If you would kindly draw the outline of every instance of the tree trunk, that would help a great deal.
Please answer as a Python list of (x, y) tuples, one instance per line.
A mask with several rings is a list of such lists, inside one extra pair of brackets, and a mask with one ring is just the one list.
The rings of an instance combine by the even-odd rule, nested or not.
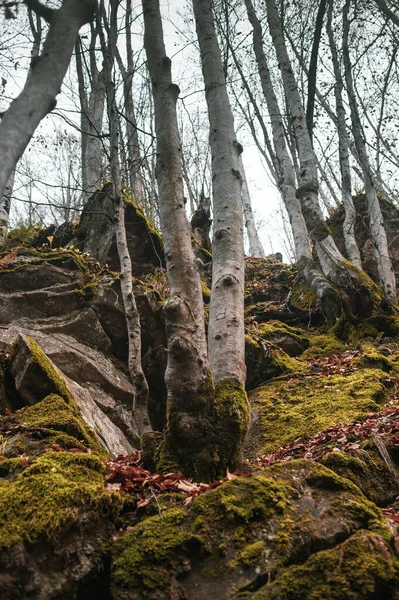
[(133, 412), (140, 435), (150, 432), (151, 428), (148, 416), (148, 385), (141, 365), (141, 328), (139, 315), (133, 291), (131, 260), (127, 243), (125, 223), (125, 207), (120, 174), (119, 151), (119, 123), (115, 95), (115, 88), (112, 78), (112, 72), (114, 61), (114, 49), (116, 42), (117, 13), (119, 0), (111, 0), (111, 9), (108, 45), (105, 41), (104, 34), (100, 32), (104, 61), (104, 74), (106, 89), (110, 136), (110, 163), (112, 180), (113, 200), (115, 207), (115, 228), (117, 249), (120, 261), (121, 270), (120, 283), (125, 312), (129, 344), (128, 359), (129, 374), (134, 388)]
[(193, 0), (197, 34), (199, 43), (210, 126), (210, 144), (212, 161), (213, 213), (212, 280), (208, 336), (208, 345), (212, 372), (216, 386), (216, 403), (218, 415), (219, 450), (221, 466), (237, 464), (249, 417), (248, 402), (244, 387), (246, 375), (245, 356), (243, 212), (241, 196), (242, 177), (240, 173), (239, 157), (243, 149), (235, 137), (233, 117), (227, 93), (225, 77), (218, 43), (215, 31), (211, 0)]
[(385, 1), (386, 0), (375, 0), (378, 6), (385, 16), (398, 26), (399, 26), (399, 15), (392, 11), (387, 5)]
[(372, 282), (363, 283), (364, 279), (355, 265), (348, 265), (337, 247), (325, 222), (320, 206), (318, 196), (319, 188), (317, 168), (317, 162), (306, 125), (305, 115), (294, 74), (285, 43), (282, 26), (275, 0), (266, 0), (269, 27), (282, 76), (288, 106), (297, 146), (300, 164), (299, 185), (296, 194), (300, 201), (303, 215), (311, 238), (314, 244), (324, 275), (341, 289), (350, 300), (349, 304), (359, 315), (369, 311), (372, 304)]
[(351, 116), (352, 132), (364, 177), (366, 197), (368, 202), (369, 226), (378, 273), (380, 282), (384, 289), (387, 300), (393, 305), (396, 301), (396, 285), (395, 276), (389, 254), (387, 238), (374, 179), (371, 171), (366, 146), (362, 134), (361, 124), (352, 75), (352, 69), (349, 52), (349, 22), (348, 18), (349, 6), (349, 1), (347, 0), (343, 10), (343, 55), (345, 70), (345, 76)]
[[(211, 478), (227, 466), (226, 459), (222, 457), (220, 446), (224, 440), (218, 440), (218, 416), (216, 411), (214, 387), (208, 362), (201, 283), (191, 243), (191, 228), (186, 216), (182, 170), (181, 145), (177, 122), (176, 101), (180, 90), (171, 80), (171, 61), (166, 55), (158, 0), (143, 0), (145, 31), (144, 42), (153, 89), (155, 124), (157, 143), (157, 174), (161, 229), (163, 236), (170, 295), (164, 306), (168, 344), (168, 360), (165, 378), (168, 395), (168, 417), (164, 446), (158, 453), (158, 468), (168, 469), (168, 459), (173, 461), (169, 469), (175, 464), (186, 473), (196, 477)], [(216, 456), (220, 457), (219, 465)]]
[(244, 274), (243, 223), (241, 193), (242, 178), (240, 172), (239, 156), (243, 149), (235, 137), (233, 117), (227, 93), (225, 77), (215, 30), (212, 9), (210, 0), (193, 0), (197, 34), (200, 47), (203, 73), (210, 125), (210, 143), (212, 156), (213, 212), (214, 219), (212, 257), (212, 291), (209, 324), (209, 349), (212, 372), (217, 383), (226, 380), (236, 380), (243, 386), (246, 376), (244, 338)]
[(239, 160), (239, 166), (242, 179), (241, 195), (245, 222), (245, 226), (247, 231), (249, 246), (249, 255), (255, 257), (265, 257), (265, 253), (256, 228), (254, 216), (252, 209), (252, 205), (247, 183), (244, 166), (240, 155)]
[(103, 159), (104, 151), (101, 137), (102, 133), (105, 104), (106, 87), (103, 70), (99, 72), (96, 60), (96, 43), (98, 35), (97, 29), (92, 25), (90, 43), (88, 51), (88, 56), (90, 89), (89, 96), (87, 95), (81, 54), (82, 50), (81, 43), (77, 42), (75, 52), (81, 110), (81, 137), (82, 159), (82, 197), (84, 205), (89, 196), (95, 192), (102, 184), (104, 178)]
[(317, 66), (320, 42), (323, 27), (323, 23), (326, 7), (327, 0), (320, 0), (314, 29), (313, 40), (309, 69), (308, 80), (308, 93), (306, 115), (306, 121), (310, 139), (312, 140), (312, 135), (314, 120), (314, 104), (316, 87), (317, 71)]
[(5, 189), (2, 199), (0, 203), (0, 249), (4, 244), (7, 238), (8, 230), (9, 219), (11, 204), (11, 199), (13, 190), (15, 174), (15, 170), (13, 170), (10, 177)]
[(70, 61), (77, 34), (81, 26), (90, 21), (94, 17), (95, 0), (64, 0), (61, 7), (57, 10), (52, 10), (48, 33), (43, 48), (42, 52), (31, 69), (23, 90), (10, 106), (3, 116), (0, 125), (0, 197), (3, 197), (7, 183), (15, 166), (28, 144), (34, 132), (42, 119), (53, 110), (56, 104), (56, 97), (60, 91), (62, 82)]
[(339, 142), (339, 159), (341, 175), (342, 199), (345, 212), (345, 219), (343, 225), (343, 231), (345, 246), (349, 260), (360, 269), (362, 268), (360, 252), (355, 237), (355, 233), (356, 211), (352, 197), (352, 187), (349, 156), (349, 150), (347, 142), (346, 121), (346, 117), (343, 99), (343, 83), (337, 50), (332, 29), (332, 16), (333, 2), (330, 0), (328, 9), (327, 24), (327, 28), (335, 79), (335, 83), (334, 90), (336, 103), (337, 121), (337, 127)]
[(334, 322), (341, 312), (341, 304), (338, 294), (327, 280), (318, 266), (313, 262), (309, 236), (301, 209), (300, 203), (296, 195), (296, 182), (294, 166), (287, 148), (283, 121), (271, 78), (263, 45), (263, 34), (261, 24), (257, 17), (251, 0), (245, 0), (249, 20), (253, 28), (253, 43), (262, 89), (267, 105), (272, 128), (273, 141), (278, 165), (278, 186), (289, 217), (293, 233), (297, 262), (301, 275), (313, 290), (320, 302), (322, 308), (328, 319)]

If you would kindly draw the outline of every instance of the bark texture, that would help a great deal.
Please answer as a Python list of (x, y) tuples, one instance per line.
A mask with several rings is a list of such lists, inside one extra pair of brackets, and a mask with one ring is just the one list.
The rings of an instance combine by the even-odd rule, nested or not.
[[(168, 418), (164, 439), (153, 454), (157, 468), (168, 471), (177, 468), (194, 477), (211, 479), (236, 462), (236, 457), (232, 458), (230, 448), (226, 451), (223, 444), (236, 448), (240, 446), (242, 436), (226, 441), (220, 427), (224, 414), (218, 410), (217, 398), (208, 362), (201, 283), (191, 243), (191, 227), (186, 217), (182, 170), (181, 145), (177, 122), (176, 105), (179, 89), (171, 81), (171, 61), (166, 55), (163, 38), (162, 24), (158, 0), (143, 0), (145, 31), (145, 45), (152, 84), (157, 144), (157, 175), (161, 229), (163, 234), (170, 295), (164, 306), (168, 344), (168, 358), (165, 379), (168, 397)], [(148, 438), (148, 449), (152, 441)]]
[(82, 49), (80, 43), (76, 43), (76, 61), (81, 109), (81, 123), (82, 135), (81, 139), (82, 155), (82, 180), (83, 202), (100, 187), (104, 178), (103, 159), (103, 146), (101, 138), (105, 106), (106, 87), (103, 70), (99, 71), (96, 62), (96, 52), (97, 30), (92, 26), (88, 57), (90, 89), (88, 93), (85, 81), (81, 55)]
[(263, 45), (263, 36), (261, 24), (257, 16), (251, 0), (245, 0), (248, 17), (253, 29), (253, 43), (262, 89), (267, 105), (272, 128), (272, 133), (275, 153), (277, 161), (278, 177), (277, 184), (287, 211), (292, 229), (298, 266), (302, 276), (312, 288), (318, 298), (325, 313), (330, 320), (334, 321), (341, 313), (341, 303), (338, 295), (326, 278), (319, 267), (314, 263), (310, 246), (310, 240), (299, 200), (296, 195), (296, 184), (295, 169), (286, 142), (284, 124), (271, 78)]
[(56, 97), (60, 91), (62, 82), (70, 61), (77, 34), (81, 26), (92, 20), (96, 4), (94, 0), (64, 0), (60, 8), (49, 13), (51, 17), (49, 28), (42, 52), (31, 69), (24, 87), (20, 94), (12, 103), (3, 116), (0, 125), (0, 197), (3, 197), (8, 180), (15, 166), (28, 144), (33, 134), (40, 122), (56, 105)]
[(127, 243), (125, 223), (125, 208), (121, 182), (118, 144), (119, 136), (119, 123), (112, 74), (114, 59), (113, 49), (116, 43), (116, 36), (118, 0), (111, 0), (110, 28), (108, 44), (105, 44), (104, 36), (100, 33), (101, 37), (104, 60), (104, 74), (106, 85), (106, 90), (110, 137), (110, 162), (113, 191), (113, 200), (115, 204), (115, 224), (116, 240), (121, 270), (120, 283), (125, 312), (129, 346), (128, 359), (128, 367), (134, 390), (133, 411), (140, 436), (151, 431), (151, 427), (148, 415), (148, 384), (142, 368), (141, 357), (141, 325), (132, 285), (132, 265)]
[(256, 257), (265, 257), (265, 252), (257, 231), (253, 212), (252, 205), (246, 178), (245, 171), (241, 156), (240, 155), (239, 162), (240, 171), (242, 178), (242, 182), (241, 193), (244, 216), (249, 245), (249, 255)]
[(349, 151), (345, 121), (346, 116), (343, 99), (343, 91), (344, 87), (337, 49), (332, 28), (332, 16), (333, 2), (330, 0), (328, 8), (327, 21), (327, 29), (334, 72), (335, 80), (334, 90), (335, 96), (337, 120), (337, 128), (339, 143), (339, 159), (341, 175), (342, 201), (345, 211), (345, 218), (343, 228), (345, 247), (350, 261), (361, 270), (362, 268), (360, 253), (355, 237), (355, 232), (356, 212), (352, 197), (352, 187), (349, 155)]
[(244, 353), (244, 272), (243, 223), (241, 193), (242, 179), (239, 160), (242, 149), (235, 136), (233, 117), (227, 93), (225, 77), (215, 30), (211, 0), (193, 0), (197, 33), (201, 54), (202, 67), (210, 125), (210, 142), (212, 157), (213, 211), (214, 219), (213, 235), (212, 290), (209, 324), (209, 350), (212, 372), (216, 382), (228, 379), (232, 379), (244, 384), (246, 374)]
[(387, 238), (385, 230), (375, 182), (372, 172), (365, 143), (363, 137), (361, 123), (352, 74), (352, 67), (349, 52), (349, 23), (348, 16), (350, 3), (346, 0), (343, 11), (343, 55), (345, 70), (345, 78), (350, 109), (353, 136), (360, 161), (365, 183), (365, 190), (368, 203), (369, 225), (380, 282), (384, 289), (387, 300), (392, 304), (396, 302), (396, 283), (393, 269), (389, 254)]
[(3, 196), (0, 202), (0, 248), (4, 243), (7, 237), (9, 220), (10, 211), (11, 205), (11, 200), (14, 183), (15, 174), (15, 170), (13, 170), (5, 188)]

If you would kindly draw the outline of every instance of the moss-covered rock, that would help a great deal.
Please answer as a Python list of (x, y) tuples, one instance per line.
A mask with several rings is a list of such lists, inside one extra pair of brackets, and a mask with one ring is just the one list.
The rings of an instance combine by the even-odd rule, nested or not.
[(296, 565), (282, 571), (276, 580), (265, 586), (255, 593), (247, 593), (234, 596), (236, 598), (250, 598), (254, 600), (328, 600), (366, 600), (380, 598), (386, 600), (394, 600), (397, 596), (397, 589), (399, 582), (399, 562), (390, 544), (385, 537), (373, 532), (361, 531), (356, 534), (334, 549), (322, 551), (313, 555), (302, 565)]
[(8, 457), (18, 456), (22, 454), (35, 454), (46, 446), (54, 444), (60, 446), (64, 449), (77, 448), (83, 451), (92, 450), (100, 457), (107, 458), (108, 454), (98, 441), (94, 433), (86, 425), (73, 402), (66, 403), (64, 399), (57, 395), (52, 394), (33, 406), (24, 408), (0, 419), (0, 431), (3, 435), (6, 442), (3, 454)]
[(310, 554), (334, 547), (362, 528), (387, 540), (391, 538), (380, 511), (364, 497), (356, 486), (322, 466), (306, 461), (293, 461), (275, 466), (254, 476), (237, 478), (196, 498), (187, 509), (171, 508), (145, 519), (117, 541), (113, 549), (111, 588), (114, 600), (141, 599), (165, 600), (172, 598), (189, 598), (195, 600), (206, 598), (229, 598), (258, 586), (264, 581), (273, 581), (291, 565), (306, 559)]
[(79, 588), (85, 580), (95, 577), (104, 567), (107, 552), (112, 542), (115, 520), (122, 509), (124, 500), (121, 495), (107, 490), (104, 482), (105, 466), (103, 461), (106, 454), (80, 417), (73, 402), (52, 394), (37, 404), (0, 419), (0, 557), (0, 597), (23, 600), (29, 596), (33, 598), (76, 597)]
[(304, 435), (311, 435), (342, 422), (352, 422), (362, 418), (371, 412), (378, 412), (388, 397), (388, 383), (385, 371), (373, 368), (360, 368), (354, 372), (319, 375), (321, 374), (279, 378), (264, 385), (251, 392), (250, 401), (257, 418), (248, 435), (248, 449), (252, 455), (270, 453)]

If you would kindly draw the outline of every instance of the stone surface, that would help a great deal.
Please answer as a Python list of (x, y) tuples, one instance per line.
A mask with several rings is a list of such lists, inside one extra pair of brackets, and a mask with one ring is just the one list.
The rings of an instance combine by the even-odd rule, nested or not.
[[(45, 397), (51, 394), (61, 394), (61, 386), (66, 386), (78, 407), (83, 418), (87, 424), (94, 429), (99, 439), (106, 449), (114, 456), (121, 454), (130, 454), (139, 443), (139, 437), (132, 411), (125, 408), (111, 395), (102, 390), (100, 385), (92, 384), (87, 390), (78, 384), (75, 370), (75, 380), (70, 379), (52, 362), (47, 354), (44, 361), (39, 360), (32, 349), (31, 338), (21, 333), (16, 338), (10, 366), (10, 371), (14, 378), (16, 391), (26, 404), (31, 405), (41, 401)], [(108, 368), (108, 373), (112, 372), (113, 377), (118, 377), (115, 371), (103, 360), (101, 367)], [(62, 353), (65, 346), (56, 345), (53, 340), (52, 348)], [(37, 336), (41, 343), (41, 350), (45, 346), (46, 336)], [(79, 379), (87, 386), (83, 367)], [(71, 364), (71, 357), (64, 365)], [(56, 371), (56, 377), (51, 375)]]
[[(77, 236), (81, 250), (88, 253), (102, 264), (108, 264), (112, 270), (121, 270), (115, 242), (114, 210), (112, 196), (112, 184), (106, 184), (103, 189), (96, 192), (89, 199), (84, 208), (77, 231)], [(163, 245), (160, 237), (140, 210), (129, 202), (126, 207), (125, 216), (127, 239), (132, 261), (132, 269), (133, 275), (139, 277), (157, 268), (164, 266), (164, 256)]]

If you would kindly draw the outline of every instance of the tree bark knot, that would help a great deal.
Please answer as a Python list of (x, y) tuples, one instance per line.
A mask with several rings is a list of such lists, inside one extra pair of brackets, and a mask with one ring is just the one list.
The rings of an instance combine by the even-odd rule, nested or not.
[(239, 284), (239, 280), (235, 275), (231, 274), (221, 276), (215, 285), (222, 284), (227, 287), (230, 287), (236, 284), (238, 285)]
[(307, 194), (312, 193), (318, 193), (319, 187), (317, 180), (313, 179), (299, 186), (296, 191), (296, 196), (299, 200), (300, 199), (306, 196)]

